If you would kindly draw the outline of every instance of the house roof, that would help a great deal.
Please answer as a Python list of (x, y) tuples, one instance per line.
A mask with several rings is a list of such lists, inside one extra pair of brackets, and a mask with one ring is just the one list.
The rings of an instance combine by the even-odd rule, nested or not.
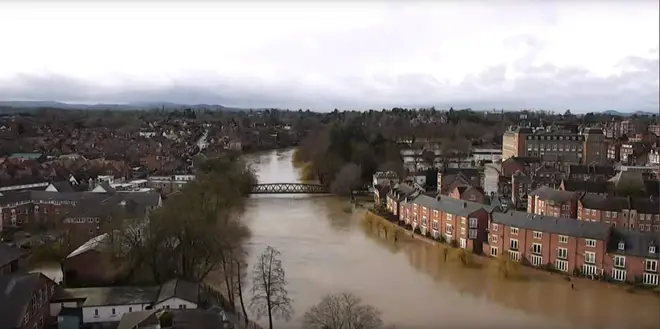
[(70, 288), (58, 289), (51, 301), (59, 301), (84, 300), (82, 307), (125, 305), (149, 304), (154, 301), (159, 291), (159, 287), (119, 287), (100, 287), (78, 288)]
[(421, 205), (430, 209), (441, 211), (450, 214), (463, 217), (467, 216), (481, 209), (489, 212), (493, 210), (494, 207), (487, 205), (456, 199), (446, 196), (441, 196), (433, 197), (425, 195), (418, 195), (413, 199), (413, 203)]
[(75, 192), (69, 181), (61, 181), (57, 182), (52, 182), (51, 185), (59, 192)]
[(159, 303), (168, 299), (176, 297), (193, 303), (199, 303), (199, 285), (195, 283), (187, 281), (177, 279), (173, 279), (163, 284), (160, 289), (156, 302)]
[(554, 217), (531, 214), (519, 211), (508, 211), (504, 212), (491, 212), (491, 218), (493, 223), (501, 224), (514, 227), (543, 232), (548, 232), (563, 235), (586, 238), (605, 241), (608, 237), (611, 228), (608, 224), (596, 222), (581, 221), (569, 218)]
[(89, 240), (69, 254), (66, 258), (71, 258), (91, 250), (99, 250), (99, 251), (107, 249), (107, 243), (110, 237), (108, 233), (103, 233), (105, 234), (100, 235)]
[(30, 159), (36, 159), (40, 158), (43, 154), (41, 153), (14, 153), (9, 156), (11, 158)]
[(0, 243), (0, 268), (18, 259), (26, 253), (19, 248), (12, 247), (7, 245), (3, 243)]
[[(608, 250), (612, 253), (626, 255), (643, 258), (660, 259), (660, 232), (642, 232), (631, 230), (614, 229), (612, 234), (612, 238), (608, 246)], [(624, 250), (619, 250), (618, 246), (620, 242), (624, 242)], [(654, 253), (650, 253), (650, 248), (651, 246), (655, 247)]]
[(0, 277), (0, 320), (0, 329), (13, 329), (21, 327), (22, 320), (31, 299), (33, 293), (38, 286), (41, 273), (30, 273), (26, 274), (16, 274)]
[(615, 174), (615, 170), (614, 166), (606, 165), (597, 165), (575, 164), (570, 164), (568, 170), (569, 174), (588, 174), (605, 175), (609, 175), (613, 176)]
[(518, 157), (514, 156), (509, 158), (505, 160), (505, 162), (510, 161), (514, 161), (521, 165), (526, 166), (533, 164), (541, 163), (541, 158), (537, 157), (532, 157), (524, 156)]
[(565, 202), (572, 199), (577, 197), (577, 193), (568, 191), (563, 191), (546, 186), (542, 186), (529, 193), (529, 195), (535, 195), (541, 200), (548, 201), (561, 202)]
[(605, 211), (612, 211), (619, 212), (628, 209), (635, 210), (641, 214), (660, 214), (660, 202), (656, 200), (651, 200), (644, 198), (621, 197), (600, 195), (589, 193), (587, 193), (581, 197), (580, 202), (584, 208)]
[(157, 310), (148, 310), (144, 311), (141, 311), (124, 313), (118, 325), (117, 329), (134, 329), (144, 321), (153, 316), (159, 311)]
[(562, 182), (565, 191), (577, 192), (578, 191), (582, 192), (597, 193), (606, 193), (608, 190), (608, 186), (609, 186), (608, 182), (602, 181), (591, 181), (569, 180), (563, 180)]

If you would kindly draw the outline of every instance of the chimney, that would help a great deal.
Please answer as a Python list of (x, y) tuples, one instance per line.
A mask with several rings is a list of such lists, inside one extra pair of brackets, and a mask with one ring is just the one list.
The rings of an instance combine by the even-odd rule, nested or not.
[(467, 206), (467, 202), (464, 202), (463, 204), (463, 208), (466, 208)]

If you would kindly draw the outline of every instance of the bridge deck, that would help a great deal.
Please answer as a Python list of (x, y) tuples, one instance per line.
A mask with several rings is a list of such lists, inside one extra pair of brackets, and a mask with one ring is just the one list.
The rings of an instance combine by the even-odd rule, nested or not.
[(317, 184), (291, 183), (269, 183), (265, 184), (256, 184), (252, 186), (251, 194), (325, 194), (329, 193), (328, 187), (323, 185)]

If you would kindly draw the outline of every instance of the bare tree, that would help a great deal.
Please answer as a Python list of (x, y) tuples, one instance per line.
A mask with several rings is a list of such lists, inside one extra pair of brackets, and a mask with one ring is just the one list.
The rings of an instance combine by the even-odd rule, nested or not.
[(287, 283), (284, 270), (280, 259), (281, 253), (269, 245), (259, 257), (252, 271), (252, 286), (251, 290), (252, 296), (249, 307), (255, 314), (258, 319), (264, 316), (268, 316), (269, 324), (269, 329), (273, 329), (273, 318), (280, 318), (289, 321), (294, 311), (291, 305), (293, 300), (288, 297), (288, 292), (286, 288)]
[(359, 187), (361, 184), (361, 168), (357, 165), (353, 163), (345, 164), (337, 174), (334, 180), (331, 185), (331, 191), (338, 195), (350, 195), (352, 190)]
[(361, 299), (353, 294), (348, 292), (329, 294), (323, 297), (321, 301), (306, 312), (303, 317), (303, 329), (381, 329), (386, 328), (380, 317), (380, 312), (372, 306), (362, 303)]

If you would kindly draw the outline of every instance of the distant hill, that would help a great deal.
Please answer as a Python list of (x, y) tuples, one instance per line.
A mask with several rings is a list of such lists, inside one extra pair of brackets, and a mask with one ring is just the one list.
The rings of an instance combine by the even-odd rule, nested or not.
[(181, 104), (165, 102), (146, 102), (123, 104), (74, 104), (52, 101), (0, 101), (0, 107), (6, 107), (18, 109), (54, 108), (59, 109), (82, 110), (146, 110), (155, 109), (176, 110), (189, 108), (196, 110), (231, 111), (242, 111), (247, 109), (228, 107), (215, 104)]
[(648, 112), (644, 111), (628, 112), (620, 112), (613, 110), (608, 110), (601, 113), (608, 115), (619, 116), (626, 117), (634, 115), (643, 116), (648, 116), (659, 115), (660, 113)]

